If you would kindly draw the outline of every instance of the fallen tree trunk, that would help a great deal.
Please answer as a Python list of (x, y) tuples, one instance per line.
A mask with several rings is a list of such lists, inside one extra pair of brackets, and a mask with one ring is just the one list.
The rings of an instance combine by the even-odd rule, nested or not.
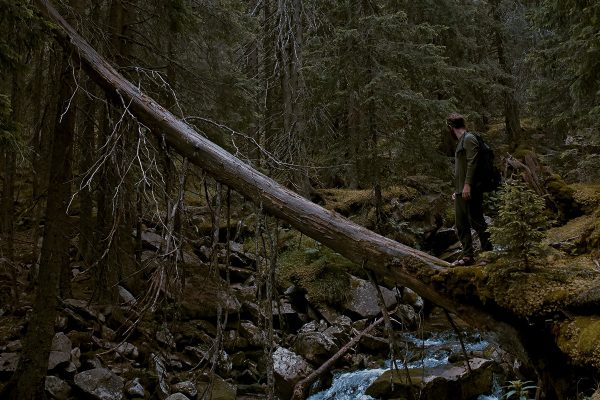
[(483, 329), (495, 331), (506, 338), (517, 338), (515, 330), (509, 325), (484, 310), (477, 300), (469, 304), (457, 301), (451, 296), (435, 288), (432, 280), (427, 278), (445, 271), (449, 263), (377, 234), (313, 203), (288, 189), (239, 160), (222, 148), (211, 142), (144, 93), (121, 75), (86, 42), (63, 18), (48, 0), (36, 0), (38, 7), (57, 27), (56, 34), (63, 44), (72, 48), (75, 56), (96, 83), (119, 98), (137, 118), (166, 140), (171, 147), (220, 181), (256, 203), (260, 203), (267, 212), (289, 223), (295, 228), (376, 274), (381, 282), (393, 282), (410, 288), (423, 297), (456, 314), (466, 321)]

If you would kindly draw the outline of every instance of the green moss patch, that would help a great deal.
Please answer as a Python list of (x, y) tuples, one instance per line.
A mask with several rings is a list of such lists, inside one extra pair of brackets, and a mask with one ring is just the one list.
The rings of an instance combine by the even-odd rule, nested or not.
[(557, 342), (561, 350), (571, 358), (574, 363), (581, 365), (591, 365), (595, 367), (600, 367), (600, 317), (596, 316), (581, 316), (560, 326)]

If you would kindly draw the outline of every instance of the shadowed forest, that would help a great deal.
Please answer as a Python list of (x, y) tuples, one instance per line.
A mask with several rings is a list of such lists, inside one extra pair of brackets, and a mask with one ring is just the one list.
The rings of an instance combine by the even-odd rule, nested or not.
[[(336, 2), (309, 0), (0, 0), (0, 399), (122, 399), (501, 400), (600, 400), (600, 2), (568, 0), (347, 0)], [(468, 131), (478, 132), (492, 150), (501, 185), (484, 195), (484, 212), (494, 249), (488, 252), (476, 237), (474, 265), (455, 265), (462, 258), (453, 199), (456, 140), (446, 118), (455, 111), (465, 116)]]

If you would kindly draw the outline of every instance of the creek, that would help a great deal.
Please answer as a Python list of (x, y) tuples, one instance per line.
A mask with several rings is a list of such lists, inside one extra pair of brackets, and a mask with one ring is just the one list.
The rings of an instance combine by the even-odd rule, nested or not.
[[(450, 355), (462, 353), (460, 342), (457, 335), (451, 331), (444, 331), (432, 334), (427, 338), (420, 338), (412, 334), (407, 333), (402, 335), (399, 342), (404, 346), (402, 359), (396, 360), (396, 365), (399, 370), (404, 370), (406, 365), (409, 370), (421, 369), (425, 370), (448, 364)], [(379, 376), (392, 367), (391, 360), (387, 360), (380, 367), (348, 372), (347, 371), (335, 373), (330, 387), (309, 397), (308, 400), (377, 400), (365, 393), (367, 389)], [(465, 348), (468, 354), (480, 354), (491, 345), (477, 334), (467, 334), (464, 338)], [(481, 393), (477, 400), (499, 400), (501, 396), (501, 389), (500, 382), (494, 381), (492, 393)]]

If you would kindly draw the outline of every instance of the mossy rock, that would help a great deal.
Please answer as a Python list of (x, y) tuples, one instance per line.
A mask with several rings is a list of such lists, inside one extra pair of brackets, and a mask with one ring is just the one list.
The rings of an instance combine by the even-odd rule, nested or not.
[(570, 186), (558, 175), (554, 174), (547, 178), (544, 184), (546, 189), (552, 198), (553, 203), (556, 205), (561, 219), (565, 221), (581, 215), (582, 213), (582, 207), (575, 198), (575, 190)]
[(571, 320), (560, 325), (558, 334), (557, 343), (562, 352), (568, 355), (573, 363), (582, 366), (600, 368), (600, 316), (579, 316)]

